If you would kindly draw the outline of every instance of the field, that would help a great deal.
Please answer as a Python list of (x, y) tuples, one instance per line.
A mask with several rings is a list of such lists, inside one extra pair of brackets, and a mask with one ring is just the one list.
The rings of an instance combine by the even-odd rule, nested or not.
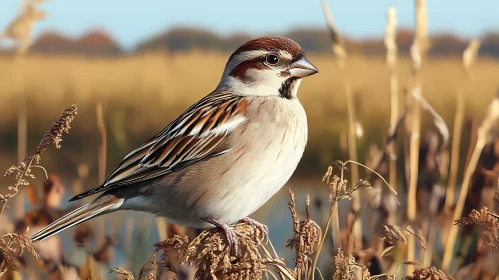
[[(97, 114), (98, 103), (102, 105), (104, 125), (107, 129), (107, 173), (134, 147), (160, 130), (192, 103), (215, 88), (228, 54), (196, 51), (185, 53), (152, 53), (115, 58), (92, 58), (73, 56), (41, 56), (31, 55), (15, 58), (5, 56), (0, 58), (0, 166), (6, 168), (16, 162), (17, 141), (16, 130), (19, 105), (27, 107), (28, 141), (28, 155), (34, 150), (40, 138), (62, 109), (72, 104), (78, 104), (79, 112), (70, 133), (64, 137), (62, 150), (52, 149), (41, 162), (49, 172), (58, 174), (67, 188), (65, 199), (72, 193), (96, 185), (99, 181), (99, 152), (101, 140)], [(321, 72), (302, 83), (299, 97), (305, 108), (309, 121), (309, 142), (303, 159), (289, 186), (295, 190), (299, 201), (309, 192), (315, 202), (326, 194), (328, 188), (320, 185), (321, 176), (332, 161), (349, 159), (347, 146), (348, 116), (345, 92), (345, 80), (351, 85), (358, 124), (357, 139), (359, 162), (368, 163), (373, 161), (372, 145), (381, 146), (389, 130), (390, 104), (389, 70), (383, 57), (350, 57), (345, 71), (339, 68), (333, 54), (309, 54), (309, 58)], [(459, 90), (465, 91), (465, 119), (482, 120), (488, 105), (496, 94), (498, 60), (480, 58), (471, 69), (472, 77), (467, 80), (460, 58), (427, 58), (421, 72), (423, 95), (443, 118), (449, 128), (453, 127), (456, 104), (456, 95)], [(136, 273), (151, 251), (152, 246), (159, 236), (151, 232), (155, 227), (152, 217), (145, 219), (137, 213), (131, 214), (121, 213), (90, 222), (100, 236), (105, 232), (120, 232), (121, 239), (130, 240), (133, 230), (143, 246), (135, 247), (129, 244), (116, 250), (116, 258), (101, 267), (124, 266)], [(291, 251), (284, 249), (283, 241), (290, 237), (285, 225), (292, 225), (284, 205), (288, 199), (284, 190), (256, 214), (258, 218), (269, 223), (279, 255), (292, 260)], [(413, 84), (410, 58), (401, 58), (397, 67), (397, 74), (399, 78), (401, 107), (405, 88), (411, 88)], [(82, 255), (63, 234), (64, 250), (74, 262), (82, 262)], [(23, 189), (17, 201), (7, 212), (11, 217), (22, 214), (24, 210), (19, 204), (28, 206)], [(464, 129), (461, 145), (461, 158), (465, 158), (471, 135), (469, 129)], [(398, 181), (393, 187), (404, 193), (402, 160), (400, 159)], [(423, 135), (431, 126), (428, 113), (423, 111)], [(331, 260), (326, 254), (320, 263), (326, 276), (329, 272), (328, 264)], [(341, 226), (345, 226), (344, 217), (349, 207), (343, 202), (340, 206)], [(83, 186), (77, 184), (83, 168), (89, 172)], [(322, 220), (327, 213), (318, 208), (312, 212)], [(1, 178), (2, 187), (11, 184), (11, 178)], [(443, 244), (434, 243), (436, 250), (441, 251)], [(459, 174), (463, 172), (464, 162), (460, 162)], [(34, 184), (42, 184), (41, 179), (35, 179)], [(369, 218), (363, 217), (364, 223), (369, 223)], [(362, 178), (368, 173), (361, 171)]]
[[(8, 57), (0, 57), (0, 144), (3, 148), (0, 152), (0, 163), (7, 167), (16, 156), (15, 128), (17, 116), (17, 105), (23, 97), (27, 99), (29, 135), (29, 147), (34, 147), (46, 128), (63, 107), (76, 103), (80, 109), (80, 119), (75, 122), (75, 131), (68, 136), (67, 144), (74, 155), (61, 158), (56, 162), (47, 159), (48, 168), (57, 165), (59, 169), (65, 166), (85, 163), (91, 165), (97, 164), (95, 153), (100, 141), (95, 113), (97, 103), (102, 103), (106, 122), (109, 128), (109, 154), (108, 167), (113, 167), (130, 149), (156, 133), (195, 101), (215, 88), (229, 54), (193, 52), (174, 54), (156, 53), (117, 58), (103, 58), (91, 59), (83, 57), (29, 56), (18, 61)], [(334, 159), (348, 159), (340, 150), (341, 132), (347, 128), (347, 109), (343, 81), (346, 77), (350, 81), (354, 93), (358, 121), (363, 130), (363, 136), (359, 140), (361, 162), (367, 150), (366, 144), (375, 143), (381, 145), (389, 128), (390, 106), (389, 72), (384, 58), (366, 57), (351, 57), (346, 72), (340, 71), (332, 54), (311, 54), (310, 59), (321, 72), (303, 82), (299, 97), (305, 108), (309, 121), (309, 145), (296, 177), (317, 178), (328, 163)], [(482, 118), (486, 107), (494, 95), (498, 85), (495, 71), (499, 65), (498, 61), (490, 59), (479, 59), (472, 69), (473, 82), (466, 81), (460, 58), (431, 58), (423, 63), (423, 94), (432, 106), (442, 115), (448, 126), (452, 128), (455, 111), (455, 99), (458, 89), (466, 90), (466, 115), (478, 120)], [(401, 100), (403, 95), (403, 90), (412, 84), (410, 59), (402, 58), (398, 67)]]

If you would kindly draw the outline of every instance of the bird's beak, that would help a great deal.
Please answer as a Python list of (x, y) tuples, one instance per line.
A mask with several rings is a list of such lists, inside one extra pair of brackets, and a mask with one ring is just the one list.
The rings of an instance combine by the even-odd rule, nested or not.
[(294, 77), (301, 78), (309, 76), (315, 74), (319, 72), (319, 70), (313, 65), (303, 56), (298, 60), (292, 63), (289, 70), (290, 75)]

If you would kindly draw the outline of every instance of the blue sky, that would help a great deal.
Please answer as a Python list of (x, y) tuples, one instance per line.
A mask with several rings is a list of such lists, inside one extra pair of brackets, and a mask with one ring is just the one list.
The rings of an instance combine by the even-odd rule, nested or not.
[[(249, 1), (231, 0), (207, 0), (201, 1), (165, 0), (48, 0), (40, 7), (48, 13), (48, 18), (36, 25), (35, 36), (45, 31), (58, 31), (70, 36), (79, 36), (87, 31), (95, 29), (104, 29), (126, 48), (132, 48), (137, 42), (174, 26), (184, 25), (208, 28), (222, 34), (228, 34), (241, 31), (253, 34), (269, 34), (278, 35), (294, 27), (325, 27), (319, 0), (253, 0)], [(499, 9), (499, 0), (427, 0), (430, 32), (455, 32), (466, 38), (478, 36), (489, 30), (499, 30), (499, 20), (497, 16)], [(391, 5), (397, 6), (399, 26), (409, 27), (413, 25), (413, 0), (327, 0), (337, 25), (344, 34), (357, 38), (381, 36), (384, 28), (386, 9)], [(16, 14), (20, 1), (12, 0), (0, 0), (0, 28), (4, 27)]]

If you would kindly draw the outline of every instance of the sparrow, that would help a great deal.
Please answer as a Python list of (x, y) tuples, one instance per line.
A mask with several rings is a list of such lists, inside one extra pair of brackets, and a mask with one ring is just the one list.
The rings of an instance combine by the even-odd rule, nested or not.
[(215, 90), (194, 104), (155, 136), (127, 155), (102, 185), (75, 196), (70, 201), (78, 200), (94, 194), (100, 194), (96, 199), (55, 221), (32, 236), (33, 241), (43, 240), (63, 230), (95, 217), (119, 210), (145, 211), (165, 218), (169, 222), (183, 226), (198, 228), (217, 227), (223, 232), (230, 246), (237, 252), (237, 239), (235, 231), (229, 225), (239, 222), (246, 222), (256, 226), (267, 236), (268, 227), (248, 217), (274, 195), (290, 178), (302, 157), (307, 141), (307, 116), (296, 95), (302, 79), (319, 72), (306, 58), (303, 49), (295, 42), (287, 38), (274, 36), (257, 38), (242, 45), (230, 56), (218, 85)]

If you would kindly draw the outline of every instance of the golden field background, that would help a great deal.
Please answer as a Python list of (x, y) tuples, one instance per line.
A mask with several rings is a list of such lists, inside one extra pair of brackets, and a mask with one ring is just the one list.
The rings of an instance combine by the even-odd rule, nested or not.
[[(41, 164), (50, 172), (60, 176), (66, 188), (66, 198), (81, 190), (76, 188), (74, 183), (81, 165), (88, 167), (88, 179), (82, 187), (86, 189), (99, 185), (99, 151), (101, 140), (96, 113), (98, 104), (102, 105), (107, 134), (107, 176), (127, 153), (159, 131), (194, 102), (210, 92), (216, 87), (230, 53), (193, 51), (183, 53), (148, 53), (114, 57), (95, 57), (29, 54), (23, 57), (0, 56), (0, 166), (7, 168), (17, 162), (17, 125), (19, 108), (25, 99), (27, 112), (28, 154), (32, 152), (47, 129), (63, 109), (72, 104), (78, 104), (78, 115), (72, 125), (71, 133), (65, 135), (60, 151), (52, 148), (44, 155)], [(319, 184), (327, 165), (334, 160), (348, 160), (347, 142), (348, 118), (345, 91), (345, 81), (349, 81), (355, 96), (356, 117), (362, 130), (357, 139), (359, 162), (368, 163), (372, 143), (381, 146), (387, 134), (390, 118), (390, 72), (384, 57), (362, 56), (349, 56), (347, 69), (340, 69), (333, 54), (310, 53), (306, 56), (321, 72), (304, 80), (301, 85), (299, 96), (309, 118), (309, 142), (299, 167), (289, 184), (301, 200), (310, 192), (313, 202), (327, 196), (327, 188)], [(460, 57), (428, 57), (423, 63), (421, 74), (423, 95), (442, 117), (452, 133), (458, 91), (466, 92), (465, 119), (481, 120), (498, 87), (497, 73), (499, 61), (491, 58), (479, 58), (470, 70), (471, 79), (466, 78)], [(123, 244), (116, 246), (113, 262), (101, 266), (101, 278), (105, 278), (107, 268), (124, 266), (136, 273), (147, 258), (155, 241), (160, 240), (154, 218), (144, 213), (121, 211), (111, 215), (98, 218), (85, 224), (96, 230), (98, 238), (91, 246), (97, 248), (104, 234), (116, 234)], [(269, 225), (280, 256), (292, 259), (292, 252), (284, 245), (289, 237), (291, 222), (287, 208), (288, 197), (285, 188), (253, 216), (257, 219)], [(412, 88), (412, 61), (407, 57), (401, 57), (398, 62), (399, 93), (401, 106), (404, 102), (404, 88)], [(72, 263), (79, 264), (85, 263), (85, 253), (77, 248), (71, 237), (77, 230), (72, 229), (59, 235), (63, 243), (63, 251)], [(14, 199), (6, 212), (11, 217), (16, 217), (33, 207), (23, 191)], [(471, 132), (464, 127), (461, 144), (461, 175)], [(398, 163), (399, 191), (404, 192), (402, 158)], [(11, 178), (0, 177), (0, 189), (5, 190), (12, 182)], [(331, 259), (325, 253), (321, 263), (327, 275)], [(30, 181), (35, 188), (43, 185), (43, 177), (40, 172), (38, 178)], [(342, 204), (340, 224), (344, 226), (347, 204)], [(314, 209), (313, 216), (322, 218), (327, 212)], [(64, 198), (62, 207), (74, 207), (75, 203), (66, 203)], [(435, 242), (436, 251), (441, 252), (440, 242)], [(422, 135), (426, 134), (429, 127), (423, 127)], [(369, 215), (363, 222), (372, 222)], [(429, 113), (423, 110), (423, 116), (428, 117)]]
[[(73, 103), (78, 104), (80, 111), (72, 132), (65, 140), (65, 153), (53, 152), (58, 161), (46, 159), (44, 163), (49, 170), (65, 170), (65, 174), (79, 164), (97, 165), (97, 151), (100, 141), (96, 118), (96, 103), (102, 103), (108, 130), (108, 167), (112, 168), (134, 147), (155, 134), (194, 102), (215, 89), (229, 54), (197, 51), (186, 53), (153, 53), (111, 58), (94, 58), (71, 56), (43, 56), (29, 55), (22, 58), (0, 57), (0, 147), (0, 166), (10, 166), (16, 159), (16, 138), (17, 106), (23, 97), (27, 97), (28, 119), (28, 153), (34, 148), (47, 127), (62, 109)], [(359, 155), (362, 163), (367, 151), (366, 144), (374, 142), (381, 145), (389, 126), (390, 93), (389, 88), (389, 70), (383, 57), (350, 57), (346, 70), (341, 72), (332, 54), (308, 54), (309, 58), (321, 72), (303, 81), (299, 94), (309, 119), (309, 143), (296, 177), (309, 178), (313, 175), (321, 174), (327, 164), (333, 159), (348, 159), (340, 150), (341, 138), (340, 131), (347, 131), (347, 109), (344, 90), (344, 79), (349, 80), (355, 95), (357, 118), (363, 130), (363, 136), (359, 138)], [(497, 74), (499, 63), (496, 59), (479, 59), (472, 68), (472, 82), (466, 80), (460, 58), (429, 58), (425, 63), (421, 73), (423, 81), (423, 94), (432, 106), (442, 115), (448, 126), (452, 127), (455, 110), (455, 97), (459, 89), (466, 91), (466, 115), (480, 120), (498, 85)], [(404, 88), (411, 85), (411, 64), (409, 58), (401, 58), (398, 68), (401, 102)]]

